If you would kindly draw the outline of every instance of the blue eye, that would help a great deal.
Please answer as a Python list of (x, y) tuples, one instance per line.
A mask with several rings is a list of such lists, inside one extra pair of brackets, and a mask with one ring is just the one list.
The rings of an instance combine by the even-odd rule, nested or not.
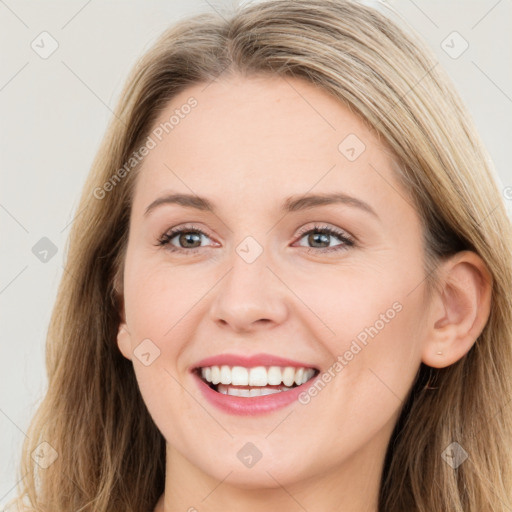
[[(301, 233), (300, 237), (302, 240), (307, 234), (307, 241), (311, 244), (323, 244), (327, 243), (327, 247), (309, 247), (307, 252), (329, 252), (345, 250), (349, 247), (355, 246), (355, 241), (345, 233), (343, 231), (332, 228), (328, 226), (323, 226), (315, 225), (314, 228), (308, 230)], [(341, 243), (331, 247), (329, 238), (336, 237)]]
[[(303, 238), (307, 235), (307, 242), (311, 244), (327, 244), (327, 247), (307, 247), (308, 252), (331, 252), (343, 250), (355, 246), (355, 241), (343, 231), (326, 226), (315, 225), (314, 227), (307, 230), (303, 230), (299, 235), (299, 239)], [(185, 226), (178, 228), (174, 228), (162, 235), (158, 240), (157, 246), (166, 246), (166, 249), (172, 252), (180, 252), (193, 255), (205, 247), (201, 245), (203, 237), (208, 238), (210, 237), (198, 228)], [(331, 246), (329, 238), (336, 237), (341, 243)], [(180, 247), (177, 247), (171, 242), (176, 238)]]

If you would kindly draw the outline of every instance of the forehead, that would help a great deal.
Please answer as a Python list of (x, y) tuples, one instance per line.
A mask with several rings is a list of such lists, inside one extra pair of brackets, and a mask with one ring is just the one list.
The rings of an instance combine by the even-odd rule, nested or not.
[(144, 159), (136, 189), (136, 197), (143, 195), (146, 200), (165, 189), (224, 198), (227, 194), (243, 203), (261, 193), (260, 199), (273, 200), (284, 195), (304, 194), (313, 189), (319, 193), (334, 189), (349, 193), (357, 191), (368, 197), (383, 189), (383, 179), (393, 181), (391, 174), (392, 155), (389, 150), (348, 107), (321, 88), (302, 79), (262, 75), (247, 77), (237, 75), (207, 83), (196, 84), (187, 88), (171, 100), (154, 125), (150, 136), (155, 140), (155, 146)]

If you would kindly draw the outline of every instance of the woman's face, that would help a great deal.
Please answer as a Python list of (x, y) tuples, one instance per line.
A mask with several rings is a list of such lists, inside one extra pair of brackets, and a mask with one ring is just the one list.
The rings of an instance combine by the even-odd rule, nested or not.
[[(196, 474), (246, 487), (285, 487), (324, 475), (378, 475), (400, 408), (418, 370), (426, 337), (422, 235), (419, 218), (406, 193), (393, 176), (391, 154), (352, 112), (321, 89), (299, 79), (237, 76), (190, 87), (174, 98), (157, 121), (135, 188), (124, 271), (124, 320), (117, 341), (124, 356), (132, 360), (142, 396), (151, 415), (168, 444), (168, 469), (180, 474)], [(187, 195), (186, 200), (164, 201), (175, 194)]]

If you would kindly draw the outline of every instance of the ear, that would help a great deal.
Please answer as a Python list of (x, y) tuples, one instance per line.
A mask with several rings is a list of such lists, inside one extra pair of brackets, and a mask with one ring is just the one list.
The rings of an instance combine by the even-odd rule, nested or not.
[(115, 295), (118, 299), (119, 309), (120, 307), (119, 313), (121, 320), (118, 328), (117, 339), (117, 344), (119, 349), (123, 356), (129, 360), (132, 360), (131, 337), (125, 319), (125, 311), (123, 293), (122, 273), (117, 272), (114, 279), (114, 291)]
[(117, 337), (117, 344), (119, 349), (123, 356), (129, 360), (133, 359), (132, 358), (131, 337), (125, 322), (121, 322), (119, 326)]
[(490, 313), (492, 289), (492, 277), (482, 259), (475, 253), (471, 251), (462, 251), (445, 261), (438, 270), (439, 282), (433, 294), (430, 305), (427, 332), (422, 352), (422, 362), (430, 367), (439, 368), (447, 367), (462, 358), (471, 348), (485, 327)]

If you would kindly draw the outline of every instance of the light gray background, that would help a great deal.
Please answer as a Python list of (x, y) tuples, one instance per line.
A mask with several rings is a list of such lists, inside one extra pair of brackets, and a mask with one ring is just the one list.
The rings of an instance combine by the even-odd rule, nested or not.
[[(0, 41), (2, 58), (0, 71), (1, 153), (0, 219), (2, 234), (0, 269), (1, 346), (0, 356), (0, 507), (13, 497), (16, 480), (15, 467), (29, 421), (46, 388), (47, 382), (44, 364), (45, 336), (59, 281), (63, 272), (63, 256), (70, 223), (76, 211), (80, 191), (127, 74), (136, 60), (165, 28), (184, 15), (214, 9), (224, 12), (235, 1), (161, 0), (130, 2), (0, 0)], [(430, 44), (453, 79), (470, 111), (494, 162), (502, 192), (512, 185), (512, 172), (508, 163), (512, 128), (512, 0), (435, 1), (388, 0)], [(58, 41), (59, 47), (48, 59), (42, 59), (31, 47), (31, 43), (42, 31), (47, 31)], [(455, 60), (445, 53), (440, 43), (455, 30), (470, 44), (468, 50)], [(43, 237), (48, 237), (58, 248), (58, 253), (45, 264), (32, 253), (32, 247)], [(512, 193), (505, 200), (508, 211), (512, 212)]]

